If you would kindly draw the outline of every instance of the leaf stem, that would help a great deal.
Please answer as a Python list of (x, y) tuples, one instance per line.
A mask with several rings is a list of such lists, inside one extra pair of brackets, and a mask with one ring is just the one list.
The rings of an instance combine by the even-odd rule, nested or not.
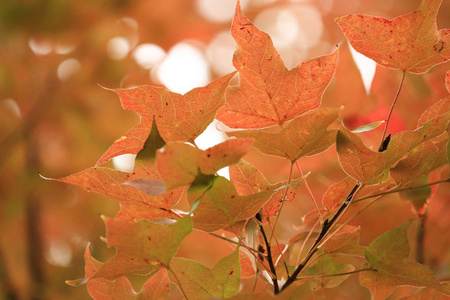
[(180, 281), (176, 275), (175, 272), (173, 272), (168, 266), (167, 268), (172, 274), (175, 278), (178, 284), (178, 286), (185, 299), (189, 300), (188, 299), (188, 298), (182, 286)]
[(393, 101), (387, 118), (386, 121), (383, 132), (379, 148), (379, 152), (382, 152), (383, 147), (386, 133), (387, 129), (390, 119), (392, 113), (395, 105), (399, 96), (401, 90), (404, 82), (406, 72), (405, 69), (402, 73), (401, 81), (400, 82), (397, 92)]
[[(234, 232), (240, 242), (240, 246), (241, 245), (248, 250), (249, 250), (250, 254), (254, 256), (256, 260), (258, 260), (261, 264), (264, 269), (270, 274), (272, 273), (271, 269), (268, 269), (266, 265), (264, 265), (264, 261), (257, 255), (251, 251), (251, 248), (246, 245), (246, 244), (241, 238), (237, 231)], [(258, 253), (263, 255), (265, 256), (267, 255), (263, 254), (259, 251), (257, 251)], [(272, 274), (272, 277), (276, 277), (276, 274)]]
[[(321, 223), (322, 225), (324, 222), (322, 215), (321, 215), (319, 207), (311, 190), (308, 184), (306, 179), (304, 180), (305, 184), (305, 185), (310, 195), (315, 207)], [(295, 162), (298, 169), (302, 177), (304, 176), (304, 175), (300, 166), (297, 159), (297, 161)]]
[[(284, 254), (278, 241), (278, 240), (275, 235), (275, 228), (277, 224), (280, 215), (285, 202), (287, 198), (287, 194), (290, 187), (286, 187), (284, 194), (282, 198), (282, 203), (281, 201), (280, 207), (276, 216), (275, 221), (273, 225), (269, 222), (269, 223), (271, 227), (271, 235), (269, 240), (268, 242), (270, 246), (273, 237), (274, 238), (275, 236), (275, 240), (278, 248), (281, 254), (286, 271), (289, 277), (289, 273), (285, 258), (284, 259)], [(286, 185), (288, 185), (291, 183), (293, 170), (293, 162), (291, 162), (290, 167), (288, 178)], [(277, 293), (276, 291), (275, 294)]]
[[(274, 233), (271, 237), (271, 238), (273, 237), (274, 238), (278, 248), (280, 252), (280, 255), (283, 261), (284, 266), (287, 274), (289, 276), (290, 273), (289, 272), (287, 264), (285, 259), (283, 250), (281, 250), (281, 246), (276, 235)], [(273, 228), (269, 218), (267, 218), (267, 221), (271, 229), (272, 234), (274, 228)], [(271, 243), (271, 241), (268, 242)], [(275, 265), (277, 264), (276, 262)]]
[(208, 234), (215, 237), (223, 240), (236, 245), (244, 245), (244, 247), (248, 250), (253, 251), (251, 252), (256, 252), (258, 254), (264, 255), (265, 257), (265, 254), (253, 248), (227, 238), (211, 232), (208, 233)]
[[(288, 186), (285, 190), (285, 192), (282, 198), (282, 203), (281, 201), (280, 207), (276, 216), (275, 221), (272, 228), (272, 232), (269, 240), (271, 243), (277, 224), (278, 220), (285, 202), (289, 188)], [(290, 168), (287, 183), (287, 185), (289, 185), (291, 181), (293, 169), (293, 164), (291, 161)]]
[(315, 223), (309, 232), (305, 239), (299, 252), (298, 257), (296, 264), (297, 266), (300, 262), (300, 258), (306, 244), (309, 239), (314, 231), (315, 228), (319, 222), (319, 220), (315, 222)]

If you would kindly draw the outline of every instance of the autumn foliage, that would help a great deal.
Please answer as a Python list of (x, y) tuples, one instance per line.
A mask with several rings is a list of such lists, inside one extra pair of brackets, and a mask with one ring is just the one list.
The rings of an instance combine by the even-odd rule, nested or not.
[[(112, 144), (94, 166), (68, 176), (52, 180), (70, 184), (115, 200), (120, 206), (115, 216), (101, 215), (106, 228), (105, 247), (115, 249), (105, 261), (98, 261), (90, 244), (84, 249), (85, 274), (65, 281), (70, 285), (85, 285), (92, 299), (214, 299), (219, 298), (258, 299), (443, 299), (450, 295), (450, 272), (439, 268), (448, 268), (448, 220), (450, 191), (450, 72), (444, 63), (450, 60), (450, 29), (438, 29), (436, 20), (442, 0), (422, 0), (418, 10), (389, 20), (362, 14), (347, 15), (335, 19), (348, 41), (337, 45), (330, 53), (304, 61), (290, 69), (286, 66), (268, 34), (260, 30), (243, 14), (238, 0), (230, 31), (237, 46), (232, 61), (236, 71), (218, 78), (203, 87), (195, 88), (182, 95), (159, 86), (145, 85), (129, 88), (107, 89), (118, 97), (123, 108), (138, 113), (140, 122)], [(364, 90), (351, 57), (349, 45), (380, 65), (370, 96)], [(196, 140), (215, 119), (221, 122), (218, 127), (228, 136), (224, 142), (203, 150), (197, 146)], [(404, 93), (414, 94), (414, 82), (438, 65), (442, 68), (427, 77), (432, 94), (440, 98), (415, 95), (413, 99), (405, 98)], [(106, 165), (113, 158), (125, 154), (136, 154), (133, 170), (127, 173)], [(216, 173), (226, 167), (229, 171), (229, 179)]]
[[(336, 71), (339, 51), (303, 62), (290, 70), (286, 68), (269, 35), (259, 30), (243, 14), (238, 3), (231, 30), (237, 45), (233, 63), (239, 75), (239, 86), (230, 86), (234, 72), (183, 95), (177, 94), (160, 87), (150, 86), (114, 90), (118, 95), (124, 108), (138, 112), (141, 122), (115, 142), (99, 160), (97, 166), (58, 180), (112, 197), (120, 203), (120, 211), (113, 219), (105, 217), (107, 247), (115, 247), (117, 253), (104, 263), (97, 262), (86, 249), (86, 277), (67, 282), (74, 285), (85, 283), (93, 299), (151, 299), (167, 297), (170, 289), (177, 288), (187, 299), (225, 298), (252, 293), (250, 288), (240, 289), (241, 278), (248, 277), (265, 285), (268, 294), (297, 297), (320, 294), (322, 289), (337, 289), (353, 274), (359, 273), (359, 284), (368, 288), (372, 299), (385, 299), (398, 286), (411, 286), (423, 288), (411, 290), (410, 294), (439, 293), (450, 295), (450, 284), (437, 280), (429, 268), (411, 258), (407, 234), (412, 223), (424, 222), (431, 195), (430, 186), (449, 183), (448, 171), (442, 171), (449, 158), (448, 134), (450, 118), (450, 101), (448, 97), (433, 104), (422, 114), (416, 128), (386, 135), (390, 114), (384, 122), (369, 123), (352, 132), (339, 116), (341, 108), (320, 108), (321, 98)], [(390, 20), (363, 15), (351, 15), (335, 19), (353, 47), (382, 66), (402, 71), (399, 93), (406, 73), (424, 73), (434, 66), (450, 59), (450, 30), (437, 30), (435, 18), (441, 1), (423, 0), (419, 10)], [(329, 186), (322, 209), (315, 201), (316, 207), (307, 217), (317, 219), (298, 231), (309, 234), (298, 234), (287, 244), (275, 236), (282, 209), (288, 210), (301, 185), (307, 186), (307, 175), (295, 178), (292, 174), (300, 158), (318, 155), (336, 143), (337, 158), (347, 178)], [(358, 243), (359, 227), (348, 224), (347, 209), (356, 201), (373, 202), (390, 193), (406, 193), (417, 213), (419, 220), (411, 219), (396, 229), (385, 232), (367, 246)], [(209, 268), (194, 260), (176, 256), (179, 245), (193, 230), (204, 231), (226, 241), (231, 253)], [(269, 183), (261, 172), (243, 159), (252, 146), (265, 154), (286, 159), (290, 164), (287, 180), (274, 185)], [(195, 140), (215, 118), (231, 128), (246, 129), (227, 132), (228, 136), (235, 137), (202, 152), (196, 145)], [(99, 166), (113, 157), (127, 153), (137, 155), (133, 172), (127, 173)], [(366, 147), (359, 132), (372, 130), (381, 125), (386, 126), (378, 151)], [(137, 295), (126, 277), (133, 274), (145, 275), (148, 279)], [(217, 170), (230, 165), (230, 179), (216, 175)], [(179, 211), (176, 204), (187, 200), (189, 211)], [(352, 214), (358, 214), (366, 208), (362, 207)], [(450, 87), (449, 72), (445, 83)], [(302, 245), (300, 252), (295, 249), (298, 244)]]

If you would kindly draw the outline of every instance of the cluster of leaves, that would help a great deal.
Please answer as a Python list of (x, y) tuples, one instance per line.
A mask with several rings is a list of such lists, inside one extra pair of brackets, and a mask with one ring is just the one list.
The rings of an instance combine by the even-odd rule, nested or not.
[[(368, 288), (373, 299), (385, 299), (397, 286), (406, 285), (425, 288), (413, 290), (416, 296), (450, 294), (450, 285), (437, 280), (429, 268), (411, 259), (407, 233), (413, 219), (398, 228), (383, 234), (367, 246), (359, 245), (360, 228), (339, 221), (353, 202), (374, 199), (366, 207), (384, 195), (399, 192), (407, 193), (419, 217), (424, 217), (432, 191), (430, 187), (438, 183), (447, 184), (450, 180), (447, 175), (430, 183), (430, 173), (448, 164), (450, 156), (449, 136), (450, 98), (440, 100), (423, 112), (416, 129), (385, 136), (390, 114), (387, 118), (378, 153), (367, 147), (358, 133), (373, 129), (384, 122), (376, 122), (351, 131), (343, 125), (339, 109), (320, 107), (322, 96), (335, 73), (338, 60), (338, 50), (331, 54), (309, 60), (288, 71), (268, 35), (259, 30), (243, 15), (238, 3), (231, 30), (237, 45), (233, 63), (239, 74), (239, 86), (228, 86), (235, 72), (217, 79), (205, 87), (194, 89), (182, 96), (160, 87), (148, 86), (115, 90), (124, 108), (138, 112), (142, 121), (114, 143), (100, 159), (96, 166), (59, 180), (108, 196), (120, 202), (120, 212), (112, 219), (104, 217), (107, 233), (105, 240), (109, 247), (116, 247), (116, 254), (105, 263), (97, 262), (86, 248), (86, 278), (68, 282), (75, 285), (86, 283), (90, 294), (95, 299), (152, 299), (167, 297), (172, 283), (189, 299), (225, 298), (235, 296), (239, 291), (241, 278), (252, 277), (264, 282), (270, 293), (300, 297), (303, 293), (341, 286), (352, 273), (360, 273), (360, 284)], [(383, 66), (403, 71), (402, 83), (406, 72), (420, 74), (450, 59), (450, 30), (437, 30), (435, 19), (442, 0), (423, 0), (419, 10), (390, 20), (363, 15), (351, 15), (335, 19), (354, 48)], [(274, 233), (282, 208), (290, 205), (301, 185), (307, 185), (306, 175), (294, 180), (292, 173), (300, 158), (320, 154), (335, 144), (340, 165), (348, 177), (330, 186), (323, 197), (323, 209), (315, 202), (316, 209), (307, 215), (304, 224), (312, 226), (283, 245)], [(234, 249), (230, 255), (224, 257), (211, 269), (193, 260), (175, 256), (180, 243), (194, 230), (202, 231), (227, 241)], [(286, 181), (270, 184), (260, 171), (242, 158), (253, 147), (268, 155), (277, 156), (290, 162), (290, 170)], [(234, 130), (226, 133), (231, 139), (203, 151), (196, 146), (195, 140), (215, 118)], [(129, 173), (100, 166), (113, 157), (126, 153), (137, 154), (133, 171)], [(135, 292), (126, 276), (133, 274), (145, 275), (149, 277), (139, 293)], [(341, 257), (356, 257), (362, 262), (359, 269)], [(230, 179), (218, 176), (217, 171), (229, 165)], [(186, 200), (190, 208), (186, 213), (175, 208), (177, 204)], [(301, 242), (310, 249), (306, 253), (296, 252), (296, 244)], [(446, 78), (446, 86), (450, 93), (450, 71)]]

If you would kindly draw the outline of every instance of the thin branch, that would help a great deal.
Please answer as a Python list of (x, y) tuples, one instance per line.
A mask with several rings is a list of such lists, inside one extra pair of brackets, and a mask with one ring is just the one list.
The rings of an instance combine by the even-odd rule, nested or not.
[(335, 214), (329, 222), (327, 218), (323, 224), (322, 229), (318, 236), (300, 265), (299, 264), (292, 274), (286, 281), (282, 287), (280, 291), (282, 291), (292, 284), (296, 279), (298, 275), (305, 267), (308, 262), (315, 253), (317, 251), (319, 243), (322, 241), (330, 229), (351, 202), (354, 196), (359, 189), (362, 185), (358, 182), (349, 194), (346, 199), (341, 205), (337, 212)]
[[(340, 230), (349, 223), (349, 222), (363, 211), (366, 209), (380, 198), (382, 196), (377, 196), (376, 198), (371, 201), (362, 208), (359, 210), (342, 224), (340, 226), (333, 234), (339, 231)], [(328, 240), (327, 238), (320, 246)]]
[(404, 82), (406, 72), (404, 70), (402, 73), (402, 77), (397, 92), (393, 101), (387, 118), (385, 124), (381, 140), (379, 148), (379, 152), (382, 152), (383, 147), (385, 139), (385, 137), (387, 129), (390, 119), (392, 113), (395, 105), (399, 96), (401, 90)]
[(333, 274), (312, 275), (310, 276), (303, 276), (297, 279), (297, 281), (307, 279), (309, 279), (321, 277), (329, 277), (342, 276), (349, 275), (362, 272), (369, 271), (375, 271), (372, 269), (368, 268), (365, 268), (361, 269), (352, 271), (339, 273)]
[[(270, 244), (263, 227), (262, 224), (259, 224), (261, 234), (263, 235), (263, 238), (266, 246), (267, 252), (268, 257), (267, 258), (270, 269), (274, 276), (272, 280), (274, 287), (274, 294), (278, 294), (280, 291), (279, 289), (277, 277), (276, 270), (275, 266), (273, 262)], [(257, 213), (256, 216), (257, 220), (260, 222), (262, 221), (260, 213)]]
[(395, 189), (388, 191), (367, 196), (353, 200), (354, 203), (373, 198), (390, 194), (395, 193), (417, 189), (434, 185), (442, 183), (450, 183), (450, 177), (445, 179), (421, 185), (410, 187)]
[[(271, 242), (273, 237), (276, 226), (283, 207), (284, 205), (285, 199), (286, 199), (289, 188), (288, 186), (285, 190), (285, 192), (282, 198), (282, 201), (274, 222), (271, 235), (269, 241)], [(293, 167), (293, 163), (291, 162), (288, 179), (287, 184), (288, 185), (290, 184), (292, 176)]]
[[(274, 233), (273, 235), (274, 229), (274, 228), (271, 223), (269, 218), (267, 218), (267, 221), (271, 229), (272, 234), (271, 238), (274, 238), (277, 246), (280, 252), (282, 261), (286, 271), (286, 272), (289, 277), (289, 270), (284, 256), (284, 252), (281, 250), (281, 246), (276, 235)], [(271, 241), (268, 242), (271, 243)]]
[(211, 232), (208, 233), (208, 234), (215, 237), (223, 240), (236, 245), (244, 245), (244, 246), (246, 249), (261, 255), (266, 256), (265, 254), (253, 248), (227, 238)]
[[(273, 276), (271, 277), (276, 277), (276, 273), (275, 275), (270, 272), (273, 272), (269, 269), (267, 267), (264, 263), (262, 259), (252, 251), (250, 250), (251, 248), (247, 246), (245, 242), (244, 242), (236, 231), (234, 232), (236, 236), (240, 242), (241, 245), (248, 250), (249, 250), (250, 254), (253, 255), (254, 258), (261, 263), (262, 267), (270, 274)], [(258, 251), (257, 250), (258, 254), (262, 254), (260, 253), (262, 252)], [(265, 256), (264, 253), (263, 255)]]
[[(308, 184), (306, 179), (304, 180), (305, 184), (305, 185), (310, 195), (315, 207), (321, 223), (322, 225), (324, 222), (322, 215), (321, 215), (319, 207), (311, 190)], [(297, 159), (296, 164), (296, 165), (302, 177), (304, 176), (304, 175), (300, 166)]]
[(300, 262), (300, 258), (306, 244), (310, 237), (314, 231), (314, 228), (319, 224), (319, 220), (315, 222), (315, 223), (309, 232), (305, 239), (299, 252), (298, 257), (296, 264), (297, 266)]
[[(281, 254), (283, 262), (286, 272), (289, 277), (289, 272), (284, 256), (284, 254), (278, 241), (278, 240), (275, 235), (275, 229), (280, 215), (285, 202), (287, 198), (287, 194), (290, 187), (286, 187), (285, 192), (282, 198), (282, 203), (281, 201), (280, 207), (276, 216), (275, 221), (273, 225), (269, 222), (269, 224), (271, 227), (271, 235), (269, 240), (268, 241), (269, 245), (271, 244), (272, 240), (272, 238), (275, 238), (275, 241), (278, 248)], [(293, 164), (291, 161), (290, 168), (287, 183), (288, 186), (291, 183), (293, 170)]]

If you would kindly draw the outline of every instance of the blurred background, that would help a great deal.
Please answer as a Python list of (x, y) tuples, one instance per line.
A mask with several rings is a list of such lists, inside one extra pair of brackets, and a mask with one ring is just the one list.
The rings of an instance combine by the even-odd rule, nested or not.
[[(231, 62), (235, 44), (229, 32), (236, 0), (1, 0), (0, 5), (0, 299), (89, 299), (85, 286), (74, 288), (64, 284), (65, 280), (84, 276), (83, 252), (88, 242), (92, 242), (94, 256), (103, 261), (114, 252), (98, 239), (106, 234), (100, 215), (115, 216), (119, 204), (102, 196), (87, 193), (78, 188), (42, 179), (39, 174), (52, 178), (63, 177), (92, 166), (114, 141), (140, 121), (136, 114), (122, 109), (117, 95), (103, 88), (125, 88), (145, 84), (162, 85), (175, 92), (184, 93), (234, 70)], [(324, 97), (324, 105), (336, 107), (348, 104), (342, 113), (349, 128), (384, 119), (401, 75), (396, 71), (376, 68), (373, 62), (365, 62), (362, 77), (340, 29), (333, 21), (335, 17), (353, 13), (363, 13), (390, 18), (415, 10), (420, 0), (240, 0), (244, 13), (260, 29), (270, 34), (287, 67), (292, 68), (301, 61), (333, 52), (337, 44), (341, 49), (341, 60), (335, 77)], [(397, 113), (393, 118), (393, 129), (413, 129), (420, 114), (429, 104), (449, 94), (445, 91), (443, 75), (449, 66), (440, 65), (424, 76), (408, 76)], [(301, 161), (304, 171), (313, 171), (310, 184), (318, 200), (329, 185), (345, 176), (338, 166), (334, 150), (329, 150), (320, 164), (313, 160)], [(271, 158), (272, 163), (254, 150), (249, 160), (262, 170), (272, 182), (286, 179), (288, 166), (285, 162)], [(429, 265), (441, 267), (449, 257), (448, 238), (441, 238), (439, 245), (429, 252)], [(450, 1), (444, 1), (438, 19), (438, 28), (450, 28)], [(125, 156), (105, 165), (125, 170), (129, 169), (132, 158)], [(220, 135), (202, 137), (201, 147), (211, 146), (221, 139)], [(298, 226), (300, 217), (313, 207), (309, 203), (294, 210)], [(397, 221), (387, 220), (385, 226), (408, 219), (414, 214), (405, 214)], [(450, 210), (442, 202), (436, 211)], [(440, 223), (442, 232), (449, 228), (449, 223)], [(376, 236), (386, 228), (382, 227), (371, 234)], [(401, 115), (402, 106), (409, 114)], [(270, 172), (275, 165), (280, 172)], [(417, 110), (411, 111), (411, 101)]]

